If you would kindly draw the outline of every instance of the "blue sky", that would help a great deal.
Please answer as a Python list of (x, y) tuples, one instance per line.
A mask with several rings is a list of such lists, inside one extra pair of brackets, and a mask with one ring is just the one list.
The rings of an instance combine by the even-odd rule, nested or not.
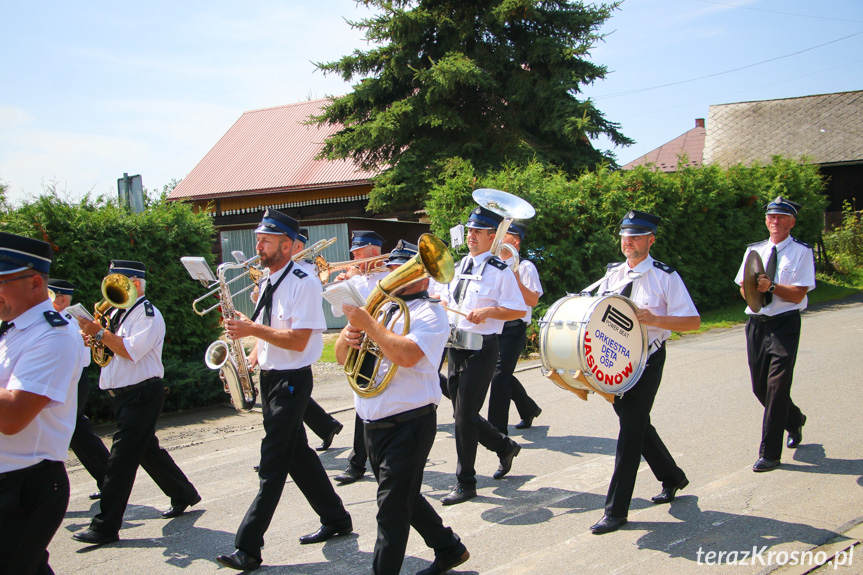
[[(125, 172), (142, 175), (145, 187), (155, 189), (186, 175), (244, 111), (344, 93), (350, 88), (337, 77), (324, 77), (311, 62), (332, 60), (368, 45), (344, 20), (361, 18), (371, 13), (351, 0), (226, 2), (189, 0), (176, 2), (154, 1), (136, 4), (108, 2), (49, 2), (6, 3), (0, 10), (0, 67), (6, 84), (0, 95), (0, 179), (7, 184), (12, 201), (39, 194), (49, 182), (72, 199), (91, 193), (116, 195), (116, 180)], [(584, 90), (636, 145), (615, 151), (621, 164), (631, 160), (692, 128), (695, 118), (707, 117), (710, 104), (790, 97), (863, 89), (863, 0), (826, 0), (817, 3), (795, 0), (626, 0), (603, 29), (608, 36), (592, 50), (590, 59), (609, 68), (608, 78)], [(611, 145), (601, 140), (594, 143), (605, 150)]]

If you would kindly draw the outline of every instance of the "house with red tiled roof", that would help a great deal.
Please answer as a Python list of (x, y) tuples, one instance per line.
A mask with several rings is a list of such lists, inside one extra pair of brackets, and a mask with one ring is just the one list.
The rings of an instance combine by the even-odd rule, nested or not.
[[(386, 253), (400, 238), (415, 242), (421, 234), (429, 231), (429, 225), (412, 212), (372, 214), (366, 211), (374, 173), (361, 169), (348, 159), (335, 161), (316, 159), (327, 137), (339, 130), (342, 126), (307, 124), (309, 117), (319, 113), (328, 100), (321, 99), (245, 112), (168, 196), (168, 200), (190, 202), (196, 211), (204, 211), (212, 216), (218, 235), (214, 249), (219, 261), (231, 259), (229, 254), (237, 250), (249, 255), (254, 254), (255, 237), (253, 231), (267, 208), (277, 209), (300, 221), (310, 232), (309, 245), (321, 239), (338, 238), (322, 255), (331, 263), (350, 260), (349, 250), (351, 233), (355, 230), (374, 230), (387, 240), (383, 247)], [(328, 325), (335, 328), (344, 325), (344, 319), (333, 319), (327, 308)], [(245, 313), (248, 302), (242, 301), (236, 306)]]
[(782, 99), (711, 105), (706, 123), (696, 120), (696, 128), (626, 165), (623, 169), (631, 169), (637, 165), (650, 164), (660, 171), (676, 171), (676, 157), (683, 151), (697, 165), (717, 164), (727, 166), (736, 164), (769, 163), (774, 155), (797, 159), (805, 156), (818, 165), (827, 180), (826, 193), (829, 199), (827, 214), (841, 212), (843, 201), (849, 201), (858, 209), (863, 208), (863, 90)]

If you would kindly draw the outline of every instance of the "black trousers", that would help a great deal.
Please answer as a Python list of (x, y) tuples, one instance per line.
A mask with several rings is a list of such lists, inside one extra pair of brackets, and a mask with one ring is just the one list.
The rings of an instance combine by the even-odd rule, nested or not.
[(801, 326), (800, 312), (792, 312), (759, 322), (759, 318), (751, 315), (746, 325), (747, 352), (753, 392), (764, 407), (762, 427), (762, 439), (758, 455), (763, 458), (779, 460), (782, 452), (784, 431), (796, 432), (803, 423), (803, 413), (793, 402), (790, 395), (794, 369), (798, 349)]
[(441, 518), (421, 493), (424, 468), (435, 438), (437, 423), (436, 412), (432, 411), (418, 417), (399, 423), (388, 429), (366, 429), (365, 435), (371, 468), (378, 482), (377, 499), (378, 508), (377, 519), (378, 528), (373, 561), (372, 572), (377, 575), (389, 574), (397, 575), (401, 569), (411, 526), (418, 532), (428, 546), (435, 550), (436, 555), (446, 555), (460, 543), (451, 528), (444, 526)]
[(526, 345), (526, 324), (519, 319), (512, 322), (507, 322), (502, 332), (498, 337), (499, 343), (499, 355), (494, 374), (491, 381), (489, 396), (488, 421), (498, 429), (504, 435), (508, 435), (508, 422), (511, 400), (515, 405), (522, 420), (533, 417), (540, 409), (534, 400), (530, 398), (522, 384), (513, 374), (518, 360)]
[(483, 344), (481, 349), (477, 351), (448, 349), (448, 384), (449, 396), (452, 400), (455, 424), (455, 435), (458, 460), (456, 474), (459, 485), (469, 488), (474, 488), (476, 484), (475, 463), (478, 443), (504, 457), (516, 444), (479, 414), (485, 400), (498, 358), (498, 339), (496, 335), (483, 336)]
[(93, 431), (91, 422), (84, 412), (89, 392), (89, 378), (87, 378), (87, 369), (83, 370), (78, 382), (78, 405), (75, 430), (71, 439), (70, 448), (97, 484), (97, 488), (101, 490), (107, 470), (109, 451), (101, 439)]
[(100, 533), (110, 534), (118, 532), (122, 525), (122, 520), (134, 483), (139, 465), (145, 470), (164, 493), (170, 497), (172, 506), (187, 504), (198, 496), (197, 491), (166, 450), (160, 447), (158, 439), (155, 434), (155, 425), (164, 405), (165, 391), (163, 380), (159, 378), (151, 378), (144, 386), (111, 398), (112, 409), (118, 429), (114, 434), (108, 461), (105, 479), (101, 490), (100, 511), (93, 519), (90, 528)]
[(315, 435), (322, 439), (330, 435), (338, 426), (339, 422), (328, 413), (312, 398), (310, 398), (303, 417), (303, 421)]
[(61, 524), (68, 505), (70, 489), (65, 467), (62, 462), (45, 460), (34, 466), (12, 472), (0, 478), (0, 553), (2, 557), (0, 564), (0, 575), (54, 574), (48, 564), (49, 555), (47, 547)]
[(259, 474), (259, 490), (241, 523), (235, 539), (235, 547), (257, 558), (261, 558), (260, 551), (264, 544), (264, 537), (282, 494), (288, 475), (292, 478), (324, 525), (332, 525), (350, 521), (350, 517), (336, 493), (316, 453), (309, 447), (302, 421), (313, 387), (312, 368), (307, 367), (297, 370), (275, 371), (261, 371), (260, 386), (265, 435), (261, 442), (261, 454)]
[(621, 397), (615, 399), (613, 406), (619, 418), (620, 428), (617, 444), (615, 466), (607, 496), (605, 509), (606, 515), (626, 518), (633, 493), (640, 461), (643, 456), (657, 479), (662, 483), (663, 487), (675, 487), (685, 479), (685, 474), (677, 465), (650, 421), (650, 413), (660, 384), (666, 356), (664, 345), (650, 356), (644, 371), (636, 384)]
[(349, 466), (364, 473), (366, 470), (366, 462), (368, 458), (363, 422), (358, 415), (355, 415), (355, 424), (352, 450), (348, 456)]

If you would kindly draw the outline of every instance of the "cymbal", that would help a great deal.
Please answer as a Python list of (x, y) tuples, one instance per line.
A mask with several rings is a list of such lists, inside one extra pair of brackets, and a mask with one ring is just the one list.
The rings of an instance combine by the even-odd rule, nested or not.
[(752, 250), (749, 254), (744, 265), (743, 283), (742, 285), (746, 302), (752, 311), (756, 313), (761, 310), (764, 303), (764, 293), (757, 290), (758, 279), (759, 275), (764, 274), (764, 266), (761, 258), (757, 252)]

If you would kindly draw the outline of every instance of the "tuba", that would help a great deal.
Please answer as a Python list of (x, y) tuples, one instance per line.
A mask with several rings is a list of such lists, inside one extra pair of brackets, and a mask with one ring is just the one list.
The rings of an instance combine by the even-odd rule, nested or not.
[[(111, 323), (108, 314), (111, 308), (126, 309), (132, 307), (138, 298), (137, 289), (131, 279), (122, 274), (114, 273), (105, 277), (101, 284), (101, 291), (103, 298), (101, 302), (94, 304), (94, 318), (102, 327), (107, 329)], [(115, 354), (100, 341), (91, 340), (93, 362), (102, 367), (107, 366)]]
[[(235, 339), (217, 340), (208, 347), (205, 353), (205, 364), (211, 369), (220, 370), (220, 377), (224, 383), (226, 392), (230, 395), (232, 405), (240, 412), (248, 412), (254, 407), (257, 393), (252, 380), (241, 338)], [(230, 284), (246, 276), (260, 278), (262, 272), (255, 265), (261, 256), (255, 256), (249, 260), (237, 263), (227, 262), (220, 264), (217, 269), (217, 282), (211, 290), (193, 302), (193, 310), (199, 315), (203, 315), (221, 306), (223, 321), (235, 318), (235, 309), (233, 303), (233, 297), (249, 290), (257, 284), (253, 283), (231, 295)], [(214, 295), (218, 295), (218, 303), (202, 311), (197, 308), (199, 302)], [(232, 269), (245, 269), (245, 272), (230, 280), (225, 279), (226, 272)], [(245, 255), (237, 254), (238, 260), (243, 259)]]
[[(384, 323), (386, 312), (385, 308), (388, 301), (398, 304), (399, 310), (385, 327), (393, 326), (403, 316), (404, 324), (402, 335), (408, 335), (410, 328), (410, 320), (408, 308), (404, 301), (391, 295), (395, 291), (430, 276), (439, 283), (449, 283), (454, 275), (454, 263), (448, 249), (442, 241), (430, 234), (423, 234), (418, 241), (418, 253), (413, 259), (403, 264), (383, 278), (368, 297), (364, 308), (378, 323)], [(394, 362), (379, 383), (377, 377), (384, 356), (368, 336), (364, 336), (359, 350), (350, 348), (344, 365), (344, 369), (351, 387), (358, 396), (365, 398), (373, 397), (384, 391), (396, 372), (398, 367)]]
[(482, 188), (475, 190), (472, 194), (473, 199), (481, 206), (503, 217), (503, 221), (498, 226), (491, 248), (491, 253), (495, 256), (499, 256), (504, 249), (512, 255), (512, 261), (509, 266), (513, 271), (517, 269), (520, 261), (518, 252), (513, 245), (503, 242), (504, 237), (514, 219), (530, 219), (537, 213), (531, 204), (515, 195), (495, 189)]

